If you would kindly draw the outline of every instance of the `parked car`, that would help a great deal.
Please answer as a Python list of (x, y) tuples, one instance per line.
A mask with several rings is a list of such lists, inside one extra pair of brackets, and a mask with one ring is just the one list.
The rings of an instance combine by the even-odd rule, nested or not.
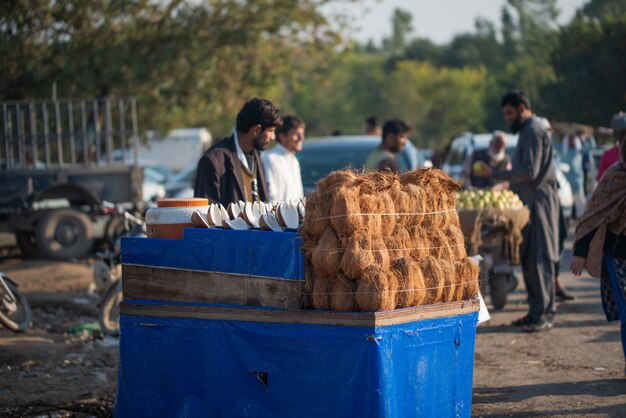
[[(492, 133), (483, 133), (479, 134), (469, 133), (465, 133), (452, 140), (449, 153), (445, 156), (442, 166), (443, 171), (455, 179), (460, 179), (461, 173), (465, 159), (476, 150), (487, 148), (492, 137)], [(572, 214), (574, 201), (572, 189), (563, 172), (569, 170), (569, 165), (555, 161), (558, 190), (560, 201), (566, 217), (570, 218)], [(507, 134), (506, 154), (512, 155), (518, 141), (518, 135)]]
[[(375, 149), (380, 143), (380, 139), (372, 136), (330, 136), (332, 137), (309, 138), (304, 142), (303, 149), (297, 156), (301, 166), (302, 179), (305, 195), (314, 190), (316, 182), (327, 175), (332, 171), (348, 167), (362, 169), (369, 153)], [(184, 198), (193, 197), (193, 187), (196, 171), (196, 164), (173, 176), (171, 180), (165, 184), (166, 193), (167, 197)], [(408, 167), (412, 169), (428, 165), (428, 163), (412, 143), (408, 141), (401, 155)]]
[[(380, 138), (369, 136), (333, 136), (329, 137), (308, 138), (303, 145), (303, 149), (297, 156), (301, 166), (302, 179), (305, 195), (315, 190), (316, 182), (327, 175), (332, 171), (348, 167), (362, 169), (368, 156), (381, 142)], [(411, 142), (407, 142), (400, 156), (411, 170), (426, 165), (426, 161)]]

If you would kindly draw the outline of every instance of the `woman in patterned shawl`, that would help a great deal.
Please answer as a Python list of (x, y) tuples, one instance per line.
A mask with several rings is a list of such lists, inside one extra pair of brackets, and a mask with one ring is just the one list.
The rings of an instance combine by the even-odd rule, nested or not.
[(611, 122), (613, 131), (619, 143), (620, 160), (607, 170), (590, 198), (586, 211), (576, 228), (574, 248), (574, 254), (570, 268), (575, 275), (579, 275), (585, 267), (591, 275), (601, 279), (601, 293), (603, 307), (608, 321), (620, 320), (622, 344), (626, 360), (626, 114), (619, 112)]

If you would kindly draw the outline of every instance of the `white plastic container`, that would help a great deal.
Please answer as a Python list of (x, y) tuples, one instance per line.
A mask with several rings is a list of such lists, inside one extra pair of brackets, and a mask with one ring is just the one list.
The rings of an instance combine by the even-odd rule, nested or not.
[(192, 214), (197, 210), (205, 214), (207, 213), (209, 206), (208, 200), (203, 198), (192, 198), (190, 199), (162, 199), (157, 202), (157, 207), (149, 209), (146, 214), (146, 225), (148, 238), (167, 238), (178, 239), (183, 238), (184, 228), (193, 227), (192, 218)]

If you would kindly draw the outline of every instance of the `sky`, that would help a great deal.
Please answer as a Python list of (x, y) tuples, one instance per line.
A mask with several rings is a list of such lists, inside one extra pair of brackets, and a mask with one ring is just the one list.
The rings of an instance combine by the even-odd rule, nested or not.
[[(482, 17), (495, 23), (499, 29), (500, 14), (502, 6), (506, 4), (506, 0), (362, 0), (355, 4), (346, 4), (334, 5), (328, 10), (337, 11), (344, 11), (353, 19), (351, 26), (359, 30), (351, 34), (353, 38), (364, 44), (371, 38), (378, 46), (384, 37), (388, 37), (391, 33), (391, 19), (394, 9), (399, 8), (408, 11), (412, 14), (413, 31), (409, 37), (425, 37), (438, 44), (448, 43), (457, 33), (474, 32), (474, 22), (477, 17)], [(557, 0), (557, 6), (560, 11), (559, 23), (564, 24), (568, 22), (578, 8), (587, 2), (586, 0)]]

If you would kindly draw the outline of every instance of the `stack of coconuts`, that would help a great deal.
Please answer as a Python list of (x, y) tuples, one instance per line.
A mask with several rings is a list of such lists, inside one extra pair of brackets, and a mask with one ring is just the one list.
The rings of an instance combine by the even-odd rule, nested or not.
[(419, 169), (399, 175), (389, 172), (369, 172), (363, 173), (347, 170), (333, 172), (317, 183), (318, 190), (307, 197), (306, 212), (301, 229), (304, 250), (307, 260), (306, 282), (314, 308), (324, 310), (373, 312), (470, 299), (476, 296), (478, 291), (478, 266), (467, 256), (458, 216), (455, 210), (454, 192), (461, 186), (439, 169)]

